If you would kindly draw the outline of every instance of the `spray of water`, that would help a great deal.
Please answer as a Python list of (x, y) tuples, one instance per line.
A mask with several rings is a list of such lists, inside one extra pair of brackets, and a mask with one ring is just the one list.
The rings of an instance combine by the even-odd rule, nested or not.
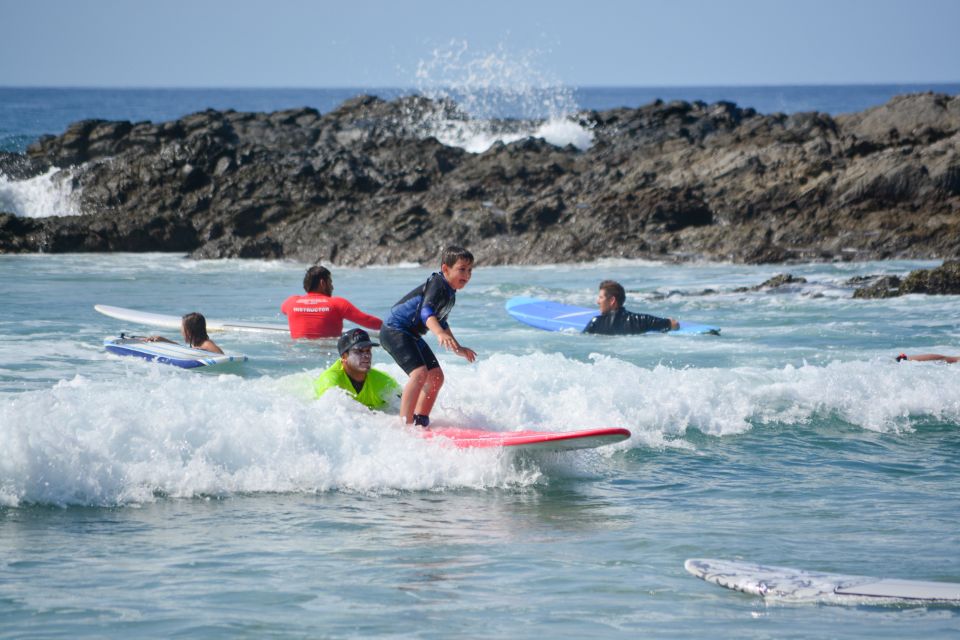
[(460, 112), (452, 118), (450, 109), (439, 109), (423, 122), (424, 133), (435, 137), (445, 144), (460, 147), (472, 152), (482, 152), (498, 141), (508, 143), (531, 136), (540, 137), (559, 146), (570, 144), (582, 149), (588, 148), (593, 142), (592, 133), (578, 122), (575, 116), (579, 109), (571, 90), (542, 70), (538, 62), (542, 54), (535, 50), (512, 52), (501, 45), (494, 51), (473, 51), (465, 41), (452, 41), (447, 48), (433, 50), (431, 58), (419, 62), (416, 74), (417, 88), (421, 94), (443, 105), (456, 104)]
[(0, 173), (0, 211), (11, 213), (25, 217), (41, 217), (77, 215), (79, 211), (73, 191), (69, 172), (54, 168), (46, 173), (26, 180), (11, 180)]

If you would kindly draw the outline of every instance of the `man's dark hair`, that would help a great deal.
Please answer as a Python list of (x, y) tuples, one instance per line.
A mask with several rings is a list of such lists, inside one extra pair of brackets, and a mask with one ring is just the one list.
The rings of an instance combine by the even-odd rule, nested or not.
[(196, 312), (192, 312), (182, 316), (182, 324), (184, 336), (190, 347), (197, 347), (210, 339), (207, 333), (205, 317), (201, 314)]
[(625, 302), (625, 290), (621, 284), (612, 280), (604, 280), (599, 285), (599, 290), (603, 290), (608, 297), (613, 297), (617, 302), (619, 308), (622, 308)]
[[(304, 277), (303, 283), (303, 287), (306, 293), (317, 292), (322, 293), (328, 296), (331, 292), (329, 287), (329, 283), (331, 279), (331, 274), (328, 269), (320, 265), (316, 265), (308, 269)], [(328, 283), (327, 287), (321, 288), (321, 283), (325, 281)]]
[(470, 263), (474, 263), (474, 257), (472, 253), (463, 247), (455, 245), (452, 245), (445, 248), (442, 253), (441, 264), (452, 268), (460, 259)]

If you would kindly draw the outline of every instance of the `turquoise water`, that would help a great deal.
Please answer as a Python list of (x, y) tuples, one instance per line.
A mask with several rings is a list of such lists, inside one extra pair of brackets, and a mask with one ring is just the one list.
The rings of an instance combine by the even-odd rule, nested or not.
[[(198, 309), (210, 317), (278, 322), (281, 300), (297, 291), (305, 265), (285, 261), (191, 261), (172, 254), (0, 256), (0, 637), (530, 637), (955, 637), (960, 629), (960, 609), (942, 606), (833, 606), (768, 602), (701, 582), (682, 569), (689, 556), (736, 559), (815, 570), (923, 580), (960, 581), (957, 516), (960, 511), (960, 365), (893, 361), (898, 351), (958, 353), (957, 296), (914, 296), (882, 301), (852, 300), (848, 278), (869, 274), (900, 274), (936, 263), (906, 262), (756, 266), (611, 261), (577, 266), (477, 268), (450, 319), (459, 339), (481, 356), (475, 364), (441, 353), (447, 381), (433, 415), (435, 422), (505, 430), (627, 426), (634, 436), (624, 443), (591, 451), (534, 455), (452, 450), (407, 434), (391, 415), (373, 413), (339, 395), (311, 398), (310, 382), (335, 356), (322, 346), (255, 334), (220, 334), (219, 345), (252, 358), (236, 375), (190, 372), (106, 354), (101, 339), (121, 332), (157, 332), (98, 315), (92, 305), (101, 303), (175, 314)], [(629, 308), (723, 326), (722, 336), (600, 337), (545, 333), (513, 322), (502, 309), (509, 296), (530, 295), (590, 306), (598, 281), (611, 276), (627, 286)], [(337, 292), (378, 315), (429, 273), (420, 267), (333, 268)], [(736, 292), (786, 270), (809, 281), (782, 291)], [(387, 355), (377, 352), (375, 365), (404, 380)]]

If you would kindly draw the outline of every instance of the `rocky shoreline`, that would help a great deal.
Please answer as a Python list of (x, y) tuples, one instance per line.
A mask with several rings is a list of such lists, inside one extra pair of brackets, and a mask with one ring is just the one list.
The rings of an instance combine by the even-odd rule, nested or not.
[[(179, 251), (197, 258), (284, 258), (352, 265), (434, 261), (440, 246), (454, 242), (468, 245), (484, 264), (533, 264), (586, 261), (607, 257), (646, 258), (677, 261), (703, 259), (752, 263), (884, 259), (960, 258), (960, 98), (931, 93), (900, 96), (877, 108), (837, 117), (816, 113), (762, 115), (729, 103), (673, 102), (579, 114), (579, 123), (595, 137), (589, 150), (555, 146), (531, 137), (473, 154), (424, 134), (428, 122), (466, 122), (453, 105), (410, 96), (390, 102), (359, 96), (326, 115), (308, 108), (264, 114), (206, 110), (165, 124), (91, 121), (74, 122), (62, 136), (44, 136), (23, 154), (0, 153), (0, 174), (23, 180), (58, 167), (54, 180), (70, 180), (82, 215), (33, 219), (0, 212), (0, 252)], [(490, 126), (522, 131), (528, 123), (504, 121)]]

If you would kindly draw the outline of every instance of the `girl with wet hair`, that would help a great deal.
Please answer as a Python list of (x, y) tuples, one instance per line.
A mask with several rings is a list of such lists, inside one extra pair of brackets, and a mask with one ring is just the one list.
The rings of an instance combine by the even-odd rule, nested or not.
[(187, 343), (191, 347), (213, 352), (218, 353), (223, 353), (221, 349), (210, 339), (207, 333), (205, 316), (197, 312), (192, 312), (182, 316), (181, 332)]
[[(181, 332), (188, 346), (198, 349), (220, 354), (223, 354), (222, 349), (213, 341), (209, 337), (207, 333), (205, 316), (197, 312), (192, 312), (182, 316), (181, 323)], [(167, 342), (175, 344), (175, 342), (164, 337), (160, 336), (150, 336), (144, 339), (149, 342)]]

